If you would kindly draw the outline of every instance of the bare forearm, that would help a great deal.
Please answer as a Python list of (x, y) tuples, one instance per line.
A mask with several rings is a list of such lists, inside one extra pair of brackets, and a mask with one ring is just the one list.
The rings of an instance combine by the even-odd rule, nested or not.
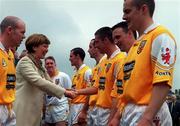
[(88, 87), (84, 89), (80, 89), (78, 91), (77, 89), (78, 95), (90, 95), (97, 94), (98, 90), (97, 88), (93, 87)]
[(82, 111), (87, 112), (87, 111), (89, 108), (89, 97), (90, 96), (86, 97), (86, 102), (84, 103)]
[(119, 110), (118, 109), (110, 122), (109, 122), (108, 126), (119, 126), (120, 122), (121, 114)]
[(167, 83), (165, 82), (161, 83), (160, 83), (153, 86), (152, 94), (150, 102), (145, 111), (142, 117), (146, 118), (147, 120), (152, 121), (154, 117), (157, 113), (161, 107), (165, 100), (168, 93), (170, 89), (170, 87), (164, 83)]
[(112, 98), (112, 106), (111, 111), (108, 122), (110, 122), (114, 116), (118, 109), (116, 105), (117, 105), (118, 101), (116, 98)]

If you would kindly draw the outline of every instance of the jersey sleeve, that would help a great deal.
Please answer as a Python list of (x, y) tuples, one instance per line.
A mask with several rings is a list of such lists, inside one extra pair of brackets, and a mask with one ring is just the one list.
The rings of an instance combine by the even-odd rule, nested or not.
[(162, 33), (164, 34), (161, 34), (155, 38), (152, 44), (151, 57), (152, 61), (152, 65), (154, 65), (153, 78), (153, 84), (166, 81), (169, 86), (172, 86), (173, 73), (175, 61), (176, 59), (176, 45), (175, 41), (171, 36), (166, 33)]
[(115, 77), (115, 79), (112, 91), (111, 92), (111, 97), (117, 97), (123, 93), (122, 80), (123, 76), (122, 75), (122, 71), (120, 71), (124, 68), (122, 68), (124, 61), (124, 59), (121, 59), (121, 62), (119, 62), (115, 64), (113, 76)]
[(90, 69), (86, 70), (86, 71), (84, 75), (84, 80), (85, 80), (87, 85), (90, 85), (92, 76), (92, 71), (93, 70)]
[(72, 83), (70, 78), (69, 75), (65, 74), (64, 79), (64, 88), (67, 89), (71, 89), (72, 87)]

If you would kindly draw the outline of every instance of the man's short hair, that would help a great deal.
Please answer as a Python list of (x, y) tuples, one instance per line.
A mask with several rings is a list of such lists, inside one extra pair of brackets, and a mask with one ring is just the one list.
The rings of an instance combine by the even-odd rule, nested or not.
[(99, 29), (95, 32), (94, 36), (95, 35), (96, 36), (97, 35), (101, 38), (99, 39), (103, 39), (102, 40), (107, 37), (113, 44), (114, 42), (112, 36), (112, 31), (110, 27), (103, 27)]
[(135, 7), (139, 8), (144, 4), (146, 4), (147, 5), (149, 9), (149, 13), (152, 18), (155, 8), (155, 4), (154, 0), (133, 0), (133, 3)]
[(79, 55), (79, 56), (83, 62), (85, 57), (85, 52), (82, 48), (78, 47), (75, 48), (74, 47), (71, 51), (75, 56)]
[(7, 27), (11, 26), (13, 29), (16, 29), (17, 26), (17, 22), (21, 19), (20, 18), (13, 16), (8, 16), (4, 18), (1, 23), (0, 26), (1, 33), (3, 33)]
[(49, 59), (54, 61), (54, 63), (56, 63), (55, 58), (53, 56), (49, 56), (45, 58), (45, 63), (47, 59), (48, 60)]
[[(113, 31), (118, 28), (122, 28), (125, 33), (129, 33), (127, 32), (129, 31), (127, 22), (123, 21), (118, 23), (112, 27), (112, 31)], [(136, 31), (132, 31), (135, 39), (137, 38), (137, 34)]]
[(122, 28), (125, 33), (129, 32), (128, 31), (128, 26), (127, 22), (123, 21), (118, 23), (112, 27), (112, 31), (113, 31), (117, 28)]

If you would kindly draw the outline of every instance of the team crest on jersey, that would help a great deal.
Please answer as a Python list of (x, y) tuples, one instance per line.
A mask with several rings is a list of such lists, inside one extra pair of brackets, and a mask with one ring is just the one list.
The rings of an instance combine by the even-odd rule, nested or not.
[(142, 51), (147, 41), (148, 40), (145, 40), (141, 41), (137, 51), (137, 54), (140, 54)]
[(108, 72), (112, 64), (110, 63), (108, 63), (106, 67), (106, 74)]
[(168, 64), (169, 66), (170, 62), (171, 54), (171, 50), (168, 48), (164, 48), (164, 46), (161, 50), (162, 53), (161, 54), (162, 60), (164, 64)]
[(55, 79), (55, 84), (59, 84), (60, 80), (61, 79)]
[(2, 58), (2, 66), (5, 67), (7, 66), (7, 64), (4, 58)]

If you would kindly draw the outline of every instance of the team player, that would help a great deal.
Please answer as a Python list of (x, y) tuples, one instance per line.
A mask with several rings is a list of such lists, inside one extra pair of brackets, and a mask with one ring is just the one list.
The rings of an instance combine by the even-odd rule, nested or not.
[(135, 41), (137, 37), (136, 31), (133, 31), (128, 28), (128, 26), (127, 22), (123, 21), (119, 23), (118, 23), (112, 27), (112, 31), (113, 39), (116, 44), (120, 49), (122, 51), (128, 53), (131, 47)]
[(25, 37), (24, 32), (25, 34), (25, 24), (20, 18), (13, 16), (6, 16), (2, 21), (0, 25), (0, 31), (1, 29), (0, 38), (0, 126), (4, 125), (7, 126), (14, 126), (16, 125), (16, 121), (14, 112), (12, 109), (12, 104), (15, 99), (15, 83), (16, 79), (15, 75), (14, 56), (11, 50), (9, 49), (12, 47), (17, 47), (19, 46), (21, 42)]
[[(77, 90), (85, 88), (90, 84), (90, 80), (92, 73), (91, 69), (86, 65), (83, 62), (85, 57), (85, 53), (83, 49), (78, 47), (77, 48), (73, 48), (70, 53), (70, 56), (69, 60), (70, 60), (72, 66), (75, 66), (76, 72), (73, 77), (72, 82), (72, 88), (75, 90)], [(81, 110), (85, 102), (87, 97), (83, 95), (80, 95), (73, 99), (72, 98), (70, 109), (70, 117), (69, 121), (70, 125), (78, 126), (78, 117)]]
[[(112, 27), (112, 31), (113, 39), (116, 44), (121, 50), (122, 51), (126, 52), (128, 55), (128, 52), (131, 47), (135, 41), (136, 36), (136, 32), (131, 31), (133, 30), (128, 29), (128, 25), (127, 22), (121, 21), (123, 22), (121, 22), (117, 24)], [(111, 95), (113, 98), (113, 107), (111, 112), (111, 116), (115, 116), (114, 115), (117, 111), (118, 108), (117, 104), (119, 99), (116, 97), (120, 97), (120, 95), (121, 95), (123, 91), (122, 86), (122, 82), (120, 77), (119, 79), (119, 72), (122, 67), (122, 63), (120, 61), (117, 65), (116, 69), (117, 73), (116, 71), (116, 77), (112, 92), (111, 91)]]
[[(46, 107), (45, 118), (46, 126), (52, 125), (53, 124), (57, 126), (66, 126), (66, 123), (68, 118), (69, 110), (69, 106), (67, 97), (64, 96), (60, 99), (56, 97), (50, 96), (52, 95), (47, 95), (46, 98)], [(72, 83), (70, 77), (65, 73), (58, 70), (56, 66), (56, 62), (53, 56), (49, 56), (45, 58), (45, 67), (49, 75), (55, 84), (60, 86), (66, 89), (71, 89)]]
[[(79, 116), (79, 121), (82, 122), (86, 122), (87, 120), (87, 125), (90, 126), (94, 125), (95, 123), (94, 121), (96, 116), (96, 112), (94, 112), (94, 107), (96, 103), (97, 98), (97, 94), (93, 95), (92, 94), (84, 105), (82, 110)], [(92, 39), (89, 44), (89, 48), (88, 51), (90, 55), (90, 57), (95, 59), (96, 63), (95, 67), (92, 70), (92, 74), (91, 83), (90, 87), (92, 87), (95, 83), (99, 83), (97, 82), (98, 70), (102, 62), (105, 58), (106, 56), (104, 54), (100, 53), (100, 52), (95, 46), (95, 39)]]
[(123, 109), (121, 117), (120, 125), (127, 126), (135, 126), (133, 125), (142, 126), (153, 126), (151, 125), (160, 126), (158, 125), (167, 126), (172, 126), (172, 120), (168, 108), (167, 104), (164, 102), (169, 90), (172, 86), (173, 75), (174, 65), (176, 58), (176, 45), (175, 40), (172, 34), (164, 27), (155, 23), (152, 18), (155, 6), (154, 0), (125, 0), (123, 10), (124, 12), (123, 19), (126, 20), (130, 29), (137, 30), (139, 34), (139, 37), (130, 50), (126, 59), (125, 64), (123, 67), (123, 71), (121, 71), (123, 76), (123, 95), (121, 100), (120, 113)]
[(93, 125), (98, 126), (104, 126), (108, 124), (108, 121), (110, 117), (110, 114), (112, 106), (112, 99), (110, 95), (112, 90), (115, 78), (115, 67), (117, 62), (122, 62), (125, 57), (125, 53), (121, 52), (120, 50), (115, 44), (112, 37), (112, 32), (111, 28), (107, 27), (102, 27), (95, 32), (95, 47), (97, 47), (101, 53), (106, 53), (107, 57), (103, 62), (98, 72), (98, 82), (100, 83), (95, 83), (92, 88), (90, 88), (83, 90), (77, 92), (80, 94), (90, 94), (97, 93), (98, 91), (98, 96), (95, 108), (94, 109), (97, 114), (95, 122), (96, 124)]

